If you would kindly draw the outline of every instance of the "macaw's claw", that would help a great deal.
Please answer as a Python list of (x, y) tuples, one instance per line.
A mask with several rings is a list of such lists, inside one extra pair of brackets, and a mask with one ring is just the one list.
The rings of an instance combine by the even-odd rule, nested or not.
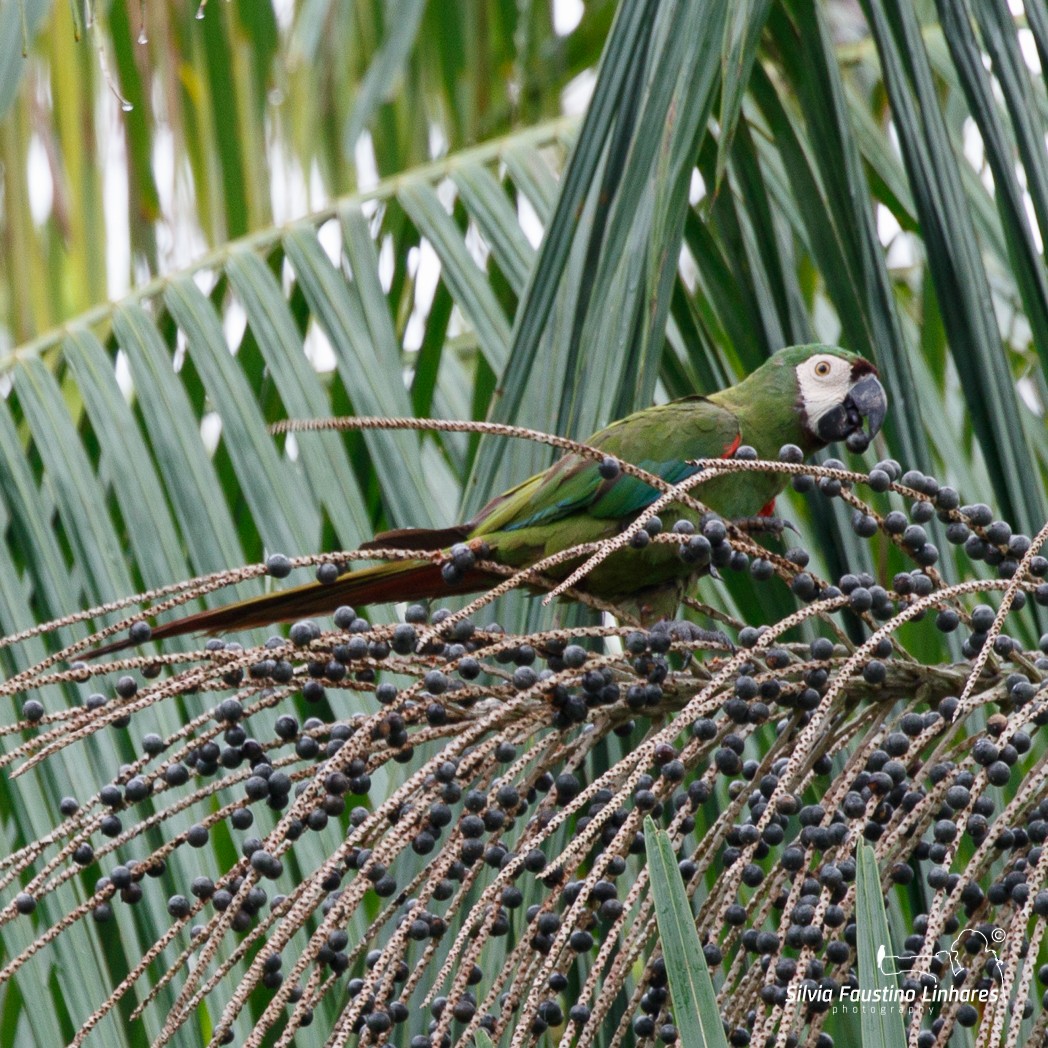
[[(688, 620), (682, 619), (663, 619), (651, 626), (651, 633), (667, 633), (671, 640), (700, 647), (712, 647), (723, 648), (734, 653), (736, 649), (735, 645), (728, 636), (719, 630), (705, 629)], [(688, 652), (689, 659), (692, 652)]]
[(768, 516), (754, 516), (735, 519), (731, 521), (736, 527), (748, 534), (770, 534), (780, 538), (782, 534), (787, 529), (799, 534), (798, 530), (792, 522), (783, 518)]

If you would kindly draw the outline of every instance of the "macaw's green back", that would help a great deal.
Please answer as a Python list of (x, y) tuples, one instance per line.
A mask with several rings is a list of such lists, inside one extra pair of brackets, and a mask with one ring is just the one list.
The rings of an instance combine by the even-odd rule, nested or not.
[[(441, 529), (404, 529), (383, 533), (360, 547), (447, 551), (440, 564), (429, 559), (388, 562), (350, 573), (329, 584), (313, 583), (168, 622), (153, 629), (154, 639), (194, 631), (214, 632), (246, 628), (331, 612), (336, 606), (417, 600), (482, 590), (496, 581), (472, 564), (469, 546), (486, 548), (485, 556), (505, 566), (521, 568), (579, 545), (616, 536), (662, 493), (641, 481), (582, 456), (570, 455), (492, 500), (471, 521)], [(587, 441), (613, 459), (633, 463), (673, 485), (696, 472), (695, 460), (731, 456), (741, 444), (752, 446), (760, 458), (774, 459), (784, 444), (796, 444), (805, 454), (840, 439), (861, 450), (882, 422), (887, 404), (874, 367), (859, 356), (831, 346), (810, 345), (783, 349), (739, 384), (708, 396), (694, 396), (637, 412), (601, 430)], [(682, 559), (678, 544), (651, 543), (643, 548), (617, 551), (584, 579), (579, 588), (618, 606), (642, 622), (672, 616), (685, 587), (708, 567), (700, 561)], [(739, 472), (711, 479), (694, 490), (693, 495), (725, 519), (741, 519), (767, 512), (786, 481), (782, 474)], [(694, 512), (672, 505), (659, 514), (666, 531), (684, 517), (696, 523)], [(580, 562), (574, 557), (547, 574), (564, 579)], [(110, 652), (126, 645), (126, 640), (100, 650)]]
[[(796, 409), (797, 386), (789, 360), (781, 355), (734, 387), (706, 397), (697, 395), (639, 411), (599, 431), (587, 442), (615, 459), (630, 462), (674, 485), (698, 471), (695, 460), (732, 456), (740, 445), (753, 446), (759, 458), (776, 458), (782, 445), (793, 444), (810, 451), (812, 442)], [(497, 561), (521, 568), (574, 546), (613, 537), (661, 494), (646, 483), (622, 473), (611, 479), (601, 476), (600, 465), (592, 459), (571, 455), (488, 503), (469, 523), (468, 539), (483, 539)], [(682, 586), (703, 568), (681, 560), (676, 544), (652, 543), (641, 549), (626, 548), (597, 567), (582, 585), (586, 591), (628, 609), (643, 619), (666, 617), (679, 605)], [(695, 497), (724, 518), (739, 519), (766, 513), (786, 482), (782, 474), (747, 472), (717, 477), (692, 490)], [(696, 512), (672, 505), (658, 515), (667, 530), (682, 518), (698, 524)], [(549, 573), (563, 579), (578, 563), (573, 561)]]

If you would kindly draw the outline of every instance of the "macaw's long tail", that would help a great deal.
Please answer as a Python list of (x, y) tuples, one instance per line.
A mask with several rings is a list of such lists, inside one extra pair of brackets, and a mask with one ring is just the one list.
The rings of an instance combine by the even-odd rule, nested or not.
[[(490, 584), (492, 577), (478, 570), (465, 571), (454, 583), (448, 583), (442, 575), (440, 565), (428, 560), (406, 560), (380, 564), (344, 575), (331, 583), (314, 582), (266, 594), (217, 608), (196, 613), (154, 626), (151, 638), (157, 640), (193, 633), (215, 634), (249, 629), (331, 613), (341, 605), (364, 607), (372, 604), (422, 600), (474, 592)], [(90, 652), (88, 657), (98, 657), (124, 649), (137, 643), (126, 636)]]

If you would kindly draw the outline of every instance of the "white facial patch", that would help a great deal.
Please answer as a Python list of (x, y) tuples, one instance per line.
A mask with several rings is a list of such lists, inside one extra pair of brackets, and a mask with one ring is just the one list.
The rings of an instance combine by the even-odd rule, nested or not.
[(821, 418), (827, 413), (843, 403), (851, 387), (851, 363), (840, 358), (826, 354), (819, 354), (798, 365), (796, 370), (801, 404), (804, 410), (810, 430), (815, 431)]

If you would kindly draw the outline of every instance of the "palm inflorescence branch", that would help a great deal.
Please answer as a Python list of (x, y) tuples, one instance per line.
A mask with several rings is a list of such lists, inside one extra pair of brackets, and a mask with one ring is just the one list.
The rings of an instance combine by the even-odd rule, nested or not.
[[(708, 470), (779, 470), (814, 498), (841, 504), (858, 538), (886, 537), (914, 562), (885, 588), (860, 571), (826, 581), (811, 570), (808, 553), (708, 514), (698, 529), (663, 532), (650, 510), (638, 519), (651, 540), (676, 544), (682, 557), (705, 557), (713, 571), (792, 591), (797, 610), (760, 629), (718, 612), (714, 630), (679, 622), (646, 629), (627, 621), (510, 633), (491, 621), (487, 605), (507, 587), (555, 585), (536, 572), (519, 573), (462, 609), (409, 607), (399, 622), (364, 617), (348, 607), (252, 646), (214, 637), (195, 650), (79, 660), (77, 654), (118, 631), (146, 645), (151, 631), (139, 611), (8, 679), (2, 688), (22, 705), (3, 763), (15, 780), (97, 733), (116, 734), (124, 761), (100, 773), (94, 794), (64, 798), (49, 831), (0, 861), (1, 924), (26, 924), (25, 948), (5, 960), (0, 981), (46, 958), (47, 947), (82, 921), (127, 928), (122, 915), (149, 903), (167, 910), (167, 927), (82, 1023), (71, 1044), (90, 1043), (95, 1026), (130, 999), (157, 1045), (176, 1043), (204, 1001), (214, 1018), (210, 1044), (289, 1045), (309, 1026), (322, 1044), (466, 1044), (480, 1026), (503, 1044), (530, 1045), (548, 1031), (567, 1044), (591, 1045), (599, 1031), (639, 1043), (674, 1041), (675, 1031), (644, 861), (644, 817), (669, 831), (716, 985), (729, 1043), (820, 1043), (830, 1004), (856, 983), (855, 871), (857, 842), (874, 846), (885, 892), (904, 898), (911, 932), (896, 951), (912, 993), (956, 979), (938, 944), (972, 928), (1000, 950), (971, 953), (962, 983), (974, 993), (915, 1007), (916, 1044), (943, 1044), (953, 1026), (979, 1026), (980, 1043), (1016, 1043), (1047, 1022), (1032, 987), (1048, 903), (1042, 845), (1048, 833), (1045, 756), (1035, 730), (1048, 722), (1047, 656), (1013, 638), (1004, 623), (1048, 601), (1047, 564), (1039, 545), (928, 476), (888, 460), (861, 474), (831, 460), (822, 466), (756, 461), (743, 455), (704, 464)], [(253, 576), (349, 564), (359, 553), (292, 559), (273, 554), (265, 564), (146, 596), (148, 613)], [(934, 528), (994, 575), (949, 584), (938, 572)], [(922, 659), (922, 632), (964, 637), (957, 662)], [(179, 705), (177, 731), (153, 730), (159, 709)], [(57, 686), (74, 688), (78, 705), (53, 704)]]

